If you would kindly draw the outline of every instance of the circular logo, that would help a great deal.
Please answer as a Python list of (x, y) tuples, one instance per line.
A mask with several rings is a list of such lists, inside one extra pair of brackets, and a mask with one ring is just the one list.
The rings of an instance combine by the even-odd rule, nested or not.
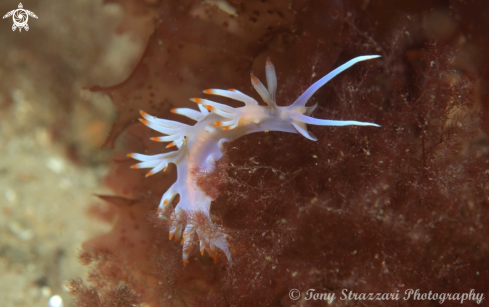
[(14, 24), (18, 27), (22, 27), (26, 25), (28, 20), (28, 16), (25, 10), (19, 9), (15, 11), (13, 18)]
[(300, 291), (296, 289), (292, 289), (289, 291), (289, 295), (290, 299), (295, 300), (299, 299), (300, 297)]

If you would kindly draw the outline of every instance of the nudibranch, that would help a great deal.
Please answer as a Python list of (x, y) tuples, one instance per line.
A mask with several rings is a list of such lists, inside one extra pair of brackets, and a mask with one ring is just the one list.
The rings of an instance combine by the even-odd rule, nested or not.
[(268, 131), (279, 131), (300, 134), (313, 141), (318, 140), (307, 128), (307, 124), (325, 126), (345, 126), (352, 125), (381, 127), (373, 123), (345, 120), (329, 120), (310, 117), (317, 105), (306, 107), (307, 100), (321, 87), (338, 74), (359, 62), (379, 57), (379, 55), (358, 56), (340, 66), (313, 84), (289, 106), (278, 106), (276, 100), (277, 79), (274, 66), (268, 58), (265, 69), (268, 89), (251, 73), (251, 83), (266, 104), (261, 105), (253, 98), (235, 89), (207, 89), (202, 92), (206, 94), (222, 96), (242, 102), (244, 106), (236, 108), (202, 98), (189, 99), (197, 104), (199, 111), (187, 108), (176, 108), (171, 111), (197, 121), (193, 126), (152, 116), (143, 111), (141, 122), (150, 128), (165, 135), (150, 139), (157, 142), (170, 142), (166, 147), (176, 147), (178, 150), (155, 155), (147, 155), (132, 153), (127, 156), (141, 162), (131, 168), (152, 168), (145, 176), (150, 176), (162, 170), (166, 170), (170, 162), (177, 166), (177, 180), (162, 196), (158, 209), (159, 218), (163, 218), (165, 210), (171, 210), (171, 204), (178, 193), (180, 199), (171, 215), (169, 233), (170, 239), (181, 240), (183, 247), (183, 263), (186, 264), (193, 244), (199, 242), (201, 255), (206, 250), (215, 260), (217, 251), (221, 249), (231, 264), (230, 246), (227, 239), (230, 237), (224, 233), (220, 227), (212, 222), (209, 214), (212, 198), (197, 186), (192, 171), (197, 167), (210, 171), (214, 168), (216, 163), (223, 155), (221, 148), (224, 142), (230, 142), (246, 134)]

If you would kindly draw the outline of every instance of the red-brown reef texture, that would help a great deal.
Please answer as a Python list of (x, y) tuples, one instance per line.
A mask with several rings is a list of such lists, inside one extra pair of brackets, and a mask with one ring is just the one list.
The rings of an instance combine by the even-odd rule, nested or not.
[[(154, 18), (150, 38), (139, 65), (125, 82), (109, 88), (92, 88), (109, 95), (120, 113), (106, 142), (111, 146), (117, 138), (120, 150), (115, 153), (107, 183), (116, 196), (103, 196), (114, 208), (116, 221), (113, 231), (86, 243), (80, 259), (92, 268), (88, 281), (74, 280), (69, 284), (77, 306), (324, 306), (325, 301), (290, 300), (289, 289), (334, 293), (338, 299), (344, 288), (355, 292), (390, 293), (418, 288), (421, 292), (447, 293), (476, 292), (489, 296), (489, 123), (489, 9), (487, 1), (429, 0), (403, 1), (370, 0), (228, 1), (236, 10), (235, 17), (212, 3), (182, 0), (164, 1), (120, 0), (130, 21), (139, 15)], [(381, 124), (383, 128), (343, 127), (309, 127), (319, 140), (312, 142), (299, 135), (275, 132), (251, 134), (225, 146), (225, 156), (214, 172), (197, 174), (200, 187), (218, 197), (210, 211), (229, 235), (234, 263), (231, 267), (221, 254), (216, 264), (209, 255), (195, 254), (184, 268), (180, 244), (169, 240), (167, 225), (156, 219), (155, 210), (161, 196), (175, 179), (175, 168), (146, 179), (143, 172), (131, 170), (127, 152), (161, 153), (165, 145), (148, 141), (153, 132), (137, 123), (139, 108), (159, 117), (177, 119), (168, 111), (175, 106), (191, 106), (190, 97), (199, 97), (201, 89), (232, 87), (258, 98), (248, 79), (251, 70), (263, 80), (265, 58), (270, 55), (279, 77), (278, 104), (289, 105), (314, 81), (351, 57), (379, 53), (383, 58), (356, 65), (333, 80), (310, 100), (319, 104), (315, 118), (364, 120)], [(336, 299), (332, 306), (439, 306), (439, 301), (347, 301)], [(445, 301), (442, 306), (460, 306), (459, 301)]]

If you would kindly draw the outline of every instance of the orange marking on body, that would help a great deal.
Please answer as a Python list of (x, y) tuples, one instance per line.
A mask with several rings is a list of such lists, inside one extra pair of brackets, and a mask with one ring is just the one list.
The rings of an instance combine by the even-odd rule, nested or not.
[(217, 121), (213, 124), (215, 124), (215, 126), (221, 126), (221, 122), (219, 121)]
[(200, 250), (201, 255), (203, 256), (204, 254), (204, 250)]
[(252, 82), (256, 84), (259, 84), (259, 80), (253, 75), (252, 76)]
[(213, 92), (209, 89), (207, 89), (203, 91), (205, 92), (203, 93), (207, 94), (211, 94)]
[(172, 240), (174, 235), (173, 234), (169, 234), (169, 240)]
[(157, 142), (159, 138), (157, 137), (152, 137), (151, 140)]
[(224, 130), (226, 130), (226, 131), (230, 129), (229, 126), (225, 127)]
[(168, 204), (168, 200), (164, 200), (163, 204), (166, 205)]
[(140, 119), (141, 122), (145, 125), (149, 124), (148, 123), (148, 121), (144, 119)]
[(138, 169), (137, 163), (136, 165), (132, 165), (131, 168), (134, 169)]
[(171, 113), (175, 113), (174, 114), (176, 113), (176, 109), (174, 108), (175, 109), (171, 109)]
[(151, 171), (147, 173), (146, 176), (147, 177), (149, 177), (153, 175), (153, 173)]
[(140, 113), (143, 117), (147, 115), (148, 114), (144, 111), (140, 110)]
[(128, 156), (126, 157), (133, 158), (133, 154), (131, 153), (130, 153), (126, 155)]
[(185, 267), (188, 262), (188, 260), (183, 260), (183, 264)]
[(227, 90), (234, 92), (236, 90), (232, 88), (231, 88)]
[(176, 145), (172, 142), (173, 143), (168, 144), (166, 147), (166, 148), (170, 148)]
[(213, 107), (209, 105), (208, 105), (206, 106), (205, 106), (207, 110), (212, 111), (213, 109)]
[(163, 171), (166, 171), (167, 169), (167, 167), (164, 167)]

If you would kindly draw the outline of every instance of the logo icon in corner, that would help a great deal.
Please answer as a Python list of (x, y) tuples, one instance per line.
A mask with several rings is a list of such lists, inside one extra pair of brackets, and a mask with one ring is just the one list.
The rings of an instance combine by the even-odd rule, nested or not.
[(38, 19), (38, 16), (37, 16), (32, 12), (28, 10), (23, 9), (23, 4), (19, 2), (18, 9), (10, 11), (5, 16), (4, 14), (3, 19), (13, 16), (13, 20), (12, 31), (14, 31), (18, 28), (20, 33), (22, 28), (24, 28), (27, 32), (29, 29), (29, 27), (27, 23), (28, 21), (28, 17), (30, 16), (35, 18)]

